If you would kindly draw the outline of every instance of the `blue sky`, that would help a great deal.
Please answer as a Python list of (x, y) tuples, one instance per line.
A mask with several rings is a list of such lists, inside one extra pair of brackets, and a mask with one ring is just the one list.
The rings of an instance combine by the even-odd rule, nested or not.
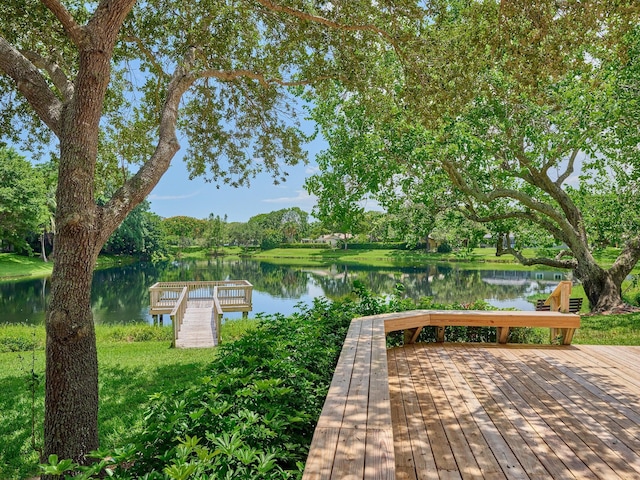
[(181, 149), (173, 160), (169, 169), (148, 197), (152, 211), (163, 217), (183, 215), (199, 218), (206, 218), (212, 213), (222, 217), (226, 214), (229, 222), (246, 222), (252, 216), (285, 208), (298, 207), (310, 214), (316, 199), (308, 195), (303, 186), (306, 177), (318, 171), (314, 160), (316, 154), (327, 146), (323, 140), (317, 140), (307, 145), (309, 164), (285, 168), (289, 175), (286, 182), (275, 186), (269, 174), (262, 174), (253, 179), (249, 187), (233, 188), (223, 184), (217, 189), (215, 183), (207, 183), (201, 178), (189, 180), (187, 170), (182, 158), (186, 148)]

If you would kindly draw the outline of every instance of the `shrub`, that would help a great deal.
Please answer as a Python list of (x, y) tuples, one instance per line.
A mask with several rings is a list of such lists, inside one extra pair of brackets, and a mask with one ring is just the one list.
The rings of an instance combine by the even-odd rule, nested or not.
[(0, 353), (11, 352), (23, 352), (42, 349), (45, 343), (44, 329), (32, 325), (20, 324), (13, 325), (11, 324), (0, 325)]
[(37, 343), (33, 338), (29, 338), (17, 336), (7, 336), (0, 338), (0, 353), (11, 352), (23, 352), (32, 350), (38, 348), (43, 347)]
[[(113, 473), (122, 478), (136, 478), (145, 475), (149, 478), (186, 478), (186, 472), (190, 478), (286, 478), (299, 476), (306, 456), (316, 421), (321, 410), (348, 325), (353, 317), (361, 315), (362, 308), (359, 303), (347, 300), (336, 303), (317, 298), (311, 307), (301, 307), (301, 311), (289, 317), (278, 315), (266, 317), (257, 327), (235, 342), (222, 345), (210, 368), (210, 375), (196, 381), (195, 386), (171, 396), (159, 395), (153, 398), (145, 415), (147, 420), (142, 431), (134, 440), (135, 447), (123, 450), (130, 469), (117, 468)], [(109, 452), (113, 458), (124, 458), (117, 452)]]
[(452, 248), (447, 242), (441, 243), (443, 244), (438, 245), (437, 250), (438, 253), (451, 253), (452, 249)]
[(124, 325), (112, 327), (107, 329), (107, 339), (113, 341), (137, 342), (152, 341), (164, 341), (173, 339), (173, 331), (172, 327), (159, 327), (143, 323), (132, 325)]

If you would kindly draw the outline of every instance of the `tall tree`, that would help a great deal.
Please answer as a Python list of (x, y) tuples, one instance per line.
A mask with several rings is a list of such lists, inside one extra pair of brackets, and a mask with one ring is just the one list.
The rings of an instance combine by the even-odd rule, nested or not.
[(167, 253), (165, 238), (166, 234), (162, 226), (162, 222), (159, 216), (150, 211), (150, 203), (145, 200), (135, 207), (109, 238), (101, 250), (106, 253), (134, 255), (147, 260), (161, 258)]
[[(99, 250), (128, 213), (147, 196), (168, 168), (179, 147), (180, 134), (189, 138), (187, 161), (193, 175), (208, 175), (211, 180), (239, 186), (258, 170), (271, 171), (276, 181), (282, 180), (280, 160), (291, 164), (303, 158), (298, 130), (289, 123), (295, 112), (286, 87), (319, 81), (328, 75), (364, 85), (370, 81), (367, 65), (375, 59), (381, 39), (395, 40), (380, 27), (404, 29), (409, 23), (402, 21), (412, 10), (411, 2), (390, 2), (384, 9), (380, 2), (354, 1), (328, 3), (206, 0), (199, 2), (155, 0), (102, 0), (87, 3), (58, 0), (9, 0), (0, 5), (0, 130), (4, 140), (47, 148), (54, 136), (59, 144), (59, 171), (56, 198), (56, 240), (51, 296), (46, 319), (47, 335), (44, 452), (85, 462), (87, 453), (97, 447), (97, 360), (94, 328), (90, 305), (90, 289), (93, 269)], [(140, 167), (102, 206), (96, 202), (95, 184), (104, 165), (98, 158), (106, 162), (128, 162)]]
[(215, 248), (216, 255), (218, 251), (226, 241), (226, 236), (227, 218), (226, 214), (222, 217), (210, 213), (208, 220), (207, 231), (206, 231), (208, 247), (211, 248)]
[[(639, 180), (637, 141), (639, 128), (637, 110), (631, 110), (622, 92), (638, 89), (637, 58), (633, 54), (638, 45), (638, 7), (623, 3), (594, 2), (592, 11), (548, 3), (544, 9), (532, 9), (515, 1), (497, 9), (489, 21), (479, 21), (473, 6), (460, 15), (448, 18), (453, 41), (464, 57), (472, 50), (466, 47), (470, 32), (486, 39), (494, 50), (482, 60), (482, 46), (473, 51), (481, 58), (473, 97), (459, 109), (455, 118), (442, 120), (430, 148), (430, 156), (439, 160), (456, 188), (463, 196), (466, 215), (479, 222), (529, 223), (568, 247), (555, 257), (526, 258), (517, 247), (498, 245), (498, 254), (511, 253), (525, 265), (539, 264), (572, 269), (583, 284), (593, 311), (604, 311), (622, 306), (621, 284), (640, 258), (639, 220), (636, 214), (631, 222), (618, 222), (619, 236), (626, 238), (621, 253), (610, 268), (602, 268), (594, 259), (589, 212), (581, 209), (577, 192), (589, 190), (614, 192), (620, 200), (611, 216), (628, 217), (629, 207), (635, 210), (634, 191)], [(499, 37), (511, 41), (505, 46), (489, 40), (491, 26), (501, 29)], [(577, 25), (581, 38), (574, 38)]]
[[(366, 158), (363, 169), (350, 169), (370, 191), (378, 191), (385, 182), (391, 182), (386, 191), (397, 198), (399, 182), (415, 175), (424, 180), (443, 171), (457, 193), (457, 205), (474, 221), (489, 223), (495, 232), (507, 236), (513, 228), (545, 231), (547, 236), (568, 247), (555, 258), (526, 258), (516, 246), (499, 247), (498, 254), (512, 253), (525, 265), (539, 264), (572, 269), (583, 283), (593, 311), (603, 311), (621, 306), (621, 283), (640, 258), (637, 209), (638, 161), (638, 16), (640, 8), (636, 2), (588, 1), (588, 8), (581, 2), (471, 2), (452, 0), (438, 3), (429, 22), (423, 22), (412, 46), (412, 55), (400, 57), (401, 71), (395, 89), (370, 98), (340, 88), (337, 92), (324, 90), (314, 117), (329, 129), (359, 131), (376, 142), (359, 142), (356, 154), (338, 155), (334, 165), (344, 165), (346, 158)], [(588, 210), (584, 213), (579, 206), (596, 197), (621, 199), (611, 217), (615, 219), (616, 237), (624, 241), (621, 253), (610, 269), (601, 268), (594, 259), (588, 221), (594, 219)], [(331, 150), (340, 152), (354, 144), (353, 137), (330, 134)], [(378, 159), (386, 159), (391, 168), (400, 168), (393, 176), (381, 176)], [(412, 161), (391, 160), (399, 151)]]

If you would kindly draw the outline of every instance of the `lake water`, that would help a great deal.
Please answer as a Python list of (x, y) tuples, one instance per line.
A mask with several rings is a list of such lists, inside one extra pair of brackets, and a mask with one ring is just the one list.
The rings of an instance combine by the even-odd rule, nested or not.
[[(247, 280), (254, 285), (252, 317), (261, 312), (266, 314), (281, 313), (286, 315), (292, 313), (300, 301), (308, 305), (317, 296), (335, 299), (350, 293), (355, 279), (360, 280), (375, 293), (391, 293), (398, 282), (404, 284), (406, 295), (412, 298), (433, 297), (437, 302), (450, 303), (456, 302), (466, 303), (482, 299), (497, 307), (514, 307), (521, 310), (533, 310), (533, 305), (525, 299), (534, 293), (549, 293), (564, 277), (561, 272), (536, 270), (520, 271), (460, 269), (455, 264), (426, 266), (419, 268), (387, 268), (334, 265), (330, 267), (293, 267), (248, 260), (225, 261), (220, 258), (207, 261), (185, 261), (157, 264), (141, 263), (95, 271), (92, 293), (92, 307), (96, 323), (150, 322), (148, 287), (159, 281), (178, 281), (240, 279)], [(36, 324), (44, 322), (44, 312), (49, 293), (49, 279), (40, 279), (0, 283), (0, 323), (21, 323)], [(224, 318), (239, 318), (241, 313), (227, 313)]]

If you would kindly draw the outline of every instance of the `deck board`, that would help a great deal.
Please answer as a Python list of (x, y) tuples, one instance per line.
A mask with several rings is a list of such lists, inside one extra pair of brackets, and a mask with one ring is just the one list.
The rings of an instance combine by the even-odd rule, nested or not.
[[(418, 344), (388, 350), (390, 394), (395, 445), (397, 478), (418, 479), (455, 477), (460, 478), (558, 479), (573, 478), (596, 478), (601, 479), (640, 478), (640, 428), (638, 422), (640, 405), (630, 366), (640, 359), (640, 348), (623, 349), (585, 346), (565, 347), (505, 347), (444, 344)], [(425, 452), (433, 453), (433, 465), (425, 461)], [(413, 442), (413, 438), (429, 441), (429, 447)]]

